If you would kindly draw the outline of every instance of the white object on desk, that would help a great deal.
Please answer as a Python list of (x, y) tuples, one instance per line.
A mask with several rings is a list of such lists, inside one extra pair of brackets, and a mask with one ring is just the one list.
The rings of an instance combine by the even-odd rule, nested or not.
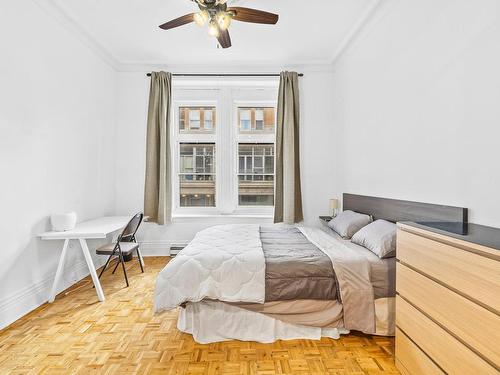
[(60, 214), (52, 214), (50, 218), (51, 223), (53, 231), (65, 231), (70, 230), (75, 228), (77, 219), (77, 216), (75, 212)]
[(89, 239), (101, 239), (105, 238), (110, 234), (122, 230), (127, 224), (131, 218), (127, 216), (117, 216), (113, 217), (105, 217), (94, 219), (79, 223), (71, 230), (58, 232), (52, 231), (43, 233), (38, 236), (43, 240), (64, 240), (63, 248), (57, 269), (55, 278), (49, 299), (49, 303), (53, 302), (55, 298), (58, 285), (62, 276), (64, 264), (70, 240), (78, 240), (80, 244), (84, 256), (97, 293), (98, 298), (101, 302), (105, 300), (104, 294), (95, 269), (86, 240)]

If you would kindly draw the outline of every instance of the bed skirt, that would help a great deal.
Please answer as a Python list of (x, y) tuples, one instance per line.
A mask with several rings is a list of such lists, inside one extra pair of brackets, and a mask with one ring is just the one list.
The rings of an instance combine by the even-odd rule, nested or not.
[[(349, 330), (342, 328), (326, 328), (297, 325), (285, 322), (263, 314), (218, 301), (204, 301), (194, 303), (188, 303), (184, 309), (180, 307), (177, 328), (181, 331), (192, 335), (196, 342), (203, 344), (232, 340), (249, 341), (264, 343), (270, 343), (280, 340), (305, 339), (319, 340), (322, 336), (338, 340), (342, 334), (348, 334)], [(376, 329), (376, 335), (389, 336), (394, 335), (394, 306), (395, 298), (380, 298), (375, 301)]]
[(337, 339), (342, 335), (350, 332), (344, 328), (329, 328), (309, 327), (290, 324), (256, 312), (247, 310), (218, 301), (202, 301), (197, 303), (188, 303), (185, 309), (180, 309), (177, 327), (180, 331), (191, 334), (196, 342), (204, 344), (231, 340), (254, 341), (262, 343), (271, 343), (278, 340), (309, 339), (318, 340), (322, 337)]

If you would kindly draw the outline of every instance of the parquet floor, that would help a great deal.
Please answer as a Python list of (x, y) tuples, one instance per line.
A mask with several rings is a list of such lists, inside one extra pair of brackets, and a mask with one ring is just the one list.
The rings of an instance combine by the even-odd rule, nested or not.
[(107, 300), (99, 304), (89, 278), (85, 279), (59, 295), (54, 304), (45, 304), (0, 332), (0, 374), (144, 374), (258, 374), (262, 375), (289, 374), (383, 375), (398, 374), (393, 361), (394, 339), (356, 334), (344, 336), (339, 340), (324, 339), (320, 341), (304, 340), (280, 341), (273, 344), (264, 344), (236, 341), (205, 345), (196, 344), (190, 335), (179, 332), (176, 328), (176, 311), (156, 316), (152, 314), (153, 290), (157, 273), (169, 260), (165, 257), (146, 258), (146, 274), (141, 274), (137, 262), (127, 263), (131, 285), (125, 289), (122, 274), (118, 271), (114, 276), (108, 271), (102, 281)]

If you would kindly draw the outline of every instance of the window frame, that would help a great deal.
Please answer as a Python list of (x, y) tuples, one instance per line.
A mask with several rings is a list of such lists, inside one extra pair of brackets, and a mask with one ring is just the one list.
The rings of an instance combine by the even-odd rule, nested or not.
[[(233, 183), (235, 184), (236, 192), (233, 201), (236, 207), (235, 212), (241, 214), (253, 214), (274, 215), (274, 205), (270, 206), (261, 206), (239, 205), (239, 182), (238, 178), (239, 170), (238, 158), (239, 154), (239, 144), (272, 144), (274, 147), (274, 176), (276, 172), (276, 142), (277, 112), (277, 101), (267, 100), (233, 100), (233, 106), (234, 126), (237, 133), (234, 140), (236, 160), (237, 162), (235, 166)], [(238, 112), (240, 107), (249, 108), (274, 108), (275, 116), (275, 128), (274, 133), (266, 133), (256, 134), (240, 133), (239, 119)], [(276, 184), (276, 178), (274, 177), (274, 181), (273, 192), (275, 192)]]
[[(255, 217), (272, 218), (274, 211), (274, 206), (239, 206), (238, 171), (238, 149), (239, 143), (270, 143), (276, 147), (275, 136), (277, 123), (275, 118), (275, 132), (262, 134), (239, 134), (238, 107), (273, 107), (277, 116), (278, 80), (258, 84), (252, 83), (248, 85), (242, 82), (234, 83), (216, 83), (209, 85), (205, 82), (198, 87), (192, 83), (187, 86), (179, 85), (174, 85), (173, 91), (171, 124), (170, 129), (172, 157), (171, 165), (172, 175), (172, 218), (220, 217), (227, 216)], [(215, 143), (215, 207), (180, 207), (180, 159), (179, 155), (181, 143)], [(201, 133), (191, 134), (181, 133), (179, 127), (179, 107), (214, 107), (213, 133)], [(276, 171), (276, 158), (274, 158), (274, 174)]]
[[(180, 98), (172, 103), (173, 114), (171, 124), (171, 129), (172, 169), (172, 211), (173, 215), (187, 215), (200, 213), (208, 215), (218, 214), (217, 204), (219, 199), (218, 178), (218, 153), (217, 146), (218, 118), (217, 114), (219, 110), (217, 99), (212, 97), (205, 99), (200, 99), (188, 100)], [(215, 206), (203, 207), (182, 207), (180, 200), (180, 145), (184, 143), (187, 144), (214, 144), (215, 192)], [(215, 121), (213, 124), (215, 132), (210, 133), (181, 133), (179, 126), (179, 111), (181, 107), (213, 107), (215, 110)]]

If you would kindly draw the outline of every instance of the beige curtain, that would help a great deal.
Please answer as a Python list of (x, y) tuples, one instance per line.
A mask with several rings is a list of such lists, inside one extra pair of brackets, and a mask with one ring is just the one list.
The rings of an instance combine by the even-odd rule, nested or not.
[(276, 166), (276, 182), (274, 223), (282, 222), (290, 224), (299, 222), (303, 220), (301, 193), (300, 168), (299, 135), (299, 121), (300, 117), (299, 106), (299, 91), (298, 74), (295, 72), (282, 72), (280, 75), (280, 81), (277, 112)]
[(144, 206), (144, 214), (149, 217), (149, 221), (164, 224), (171, 221), (171, 164), (170, 133), (169, 129), (170, 125), (171, 99), (171, 74), (164, 72), (152, 72), (151, 76), (147, 128), (146, 161), (145, 187)]

